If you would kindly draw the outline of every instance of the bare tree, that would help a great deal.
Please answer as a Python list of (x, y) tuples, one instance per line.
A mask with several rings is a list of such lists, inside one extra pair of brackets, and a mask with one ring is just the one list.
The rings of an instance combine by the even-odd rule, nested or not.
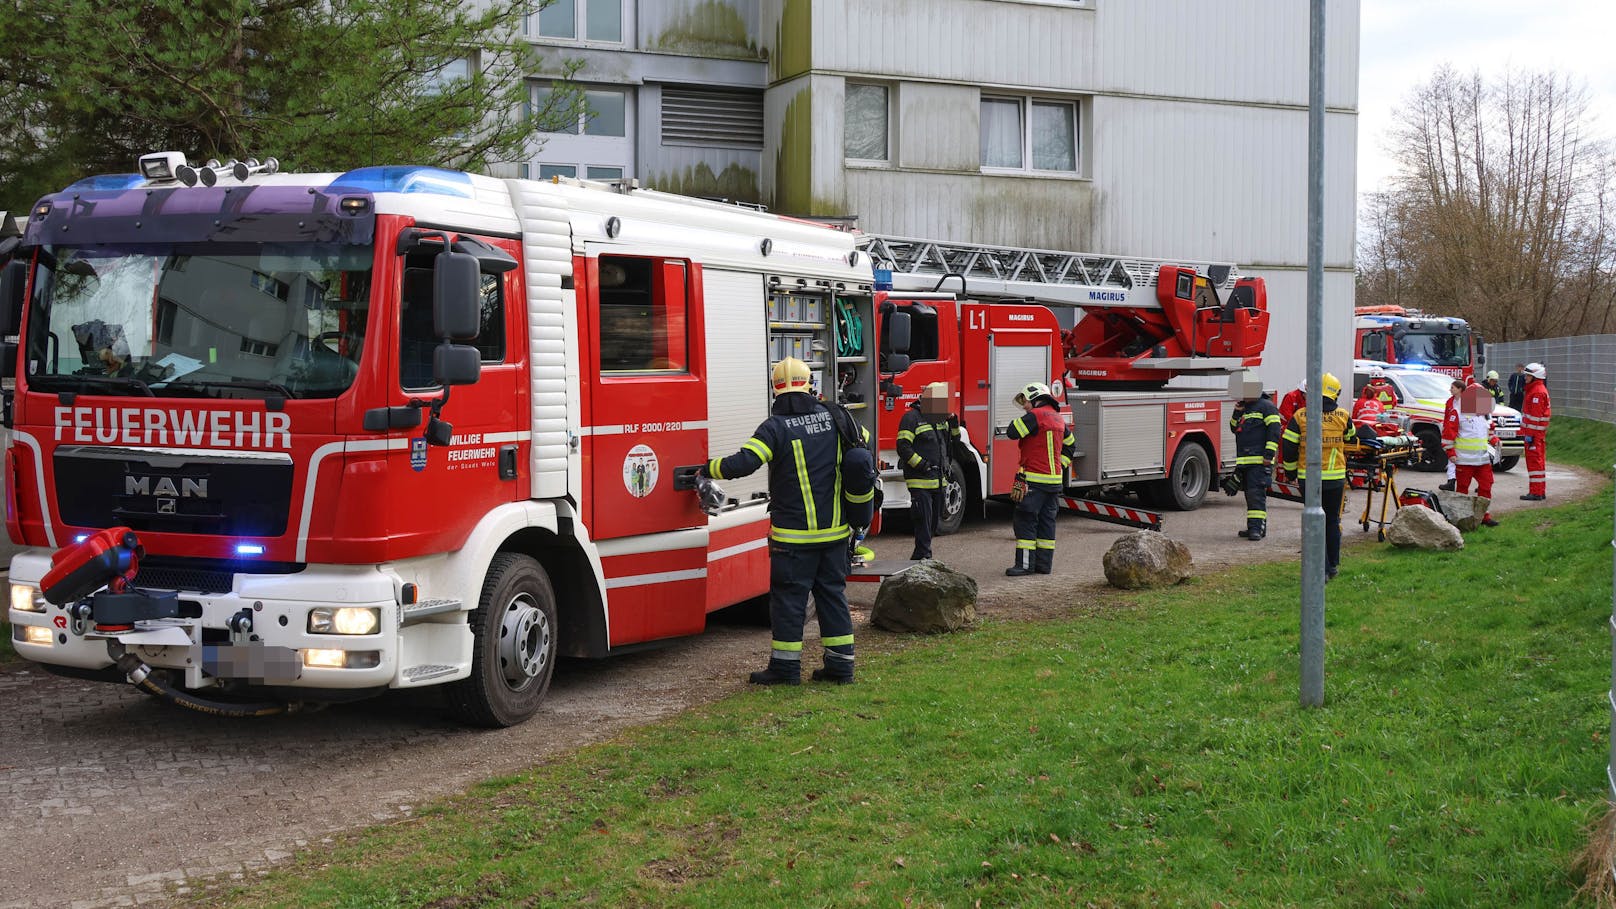
[(1508, 70), (1489, 81), (1478, 72), (1463, 76), (1444, 66), (1397, 111), (1391, 150), (1399, 169), (1391, 189), (1369, 199), (1361, 242), (1359, 284), (1365, 302), (1398, 303), (1468, 319), (1487, 337), (1502, 341), (1616, 329), (1616, 237), (1610, 208), (1616, 171), (1610, 142), (1593, 131), (1587, 89), (1565, 74)]

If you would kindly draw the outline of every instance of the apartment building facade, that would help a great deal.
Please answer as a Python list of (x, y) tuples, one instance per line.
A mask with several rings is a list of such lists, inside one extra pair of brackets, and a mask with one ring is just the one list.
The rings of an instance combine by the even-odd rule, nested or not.
[[(656, 189), (758, 203), (785, 214), (854, 218), (864, 230), (895, 235), (1132, 255), (1230, 260), (1269, 280), (1274, 335), (1263, 378), (1278, 387), (1300, 379), (1305, 326), (1308, 4), (1294, 0), (1255, 0), (1237, 5), (1174, 0), (558, 0), (526, 22), (527, 36), (557, 59), (577, 60), (590, 111), (564, 133), (551, 134), (516, 168), (532, 177), (631, 178)], [(1353, 280), (1359, 0), (1329, 0), (1326, 58), (1326, 367), (1348, 372)], [(531, 84), (537, 102), (550, 86), (541, 72)]]

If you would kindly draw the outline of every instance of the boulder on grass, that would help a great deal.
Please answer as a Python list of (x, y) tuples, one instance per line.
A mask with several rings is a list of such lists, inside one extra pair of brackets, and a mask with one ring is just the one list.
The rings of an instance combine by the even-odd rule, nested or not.
[(956, 631), (974, 625), (976, 617), (977, 585), (974, 579), (935, 560), (928, 559), (900, 574), (885, 579), (881, 584), (871, 614), (871, 623), (876, 627), (895, 632), (932, 634)]
[(1159, 532), (1151, 531), (1140, 531), (1119, 537), (1103, 557), (1104, 572), (1109, 584), (1124, 589), (1141, 589), (1169, 586), (1179, 583), (1189, 576), (1193, 567), (1193, 560), (1187, 547)]
[(1410, 505), (1399, 509), (1387, 529), (1386, 540), (1399, 547), (1438, 550), (1460, 550), (1465, 545), (1460, 531), (1440, 514), (1422, 505)]
[(1490, 499), (1452, 491), (1437, 491), (1434, 495), (1442, 515), (1447, 521), (1459, 530), (1466, 532), (1474, 530), (1479, 527), (1490, 506)]

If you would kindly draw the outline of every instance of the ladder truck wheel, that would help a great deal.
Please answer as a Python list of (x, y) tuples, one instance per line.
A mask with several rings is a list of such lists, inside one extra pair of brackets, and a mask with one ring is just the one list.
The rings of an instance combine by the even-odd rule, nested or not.
[(942, 502), (938, 522), (938, 535), (948, 535), (958, 532), (963, 524), (969, 498), (969, 491), (963, 469), (956, 460), (949, 457), (943, 479)]
[(533, 557), (505, 551), (494, 556), (476, 609), (471, 612), (469, 620), (474, 637), (471, 675), (448, 686), (447, 697), (451, 713), (467, 724), (489, 727), (508, 727), (525, 721), (537, 711), (550, 683), (558, 653), (558, 621), (553, 589), (544, 569)]
[(1150, 499), (1157, 507), (1168, 508), (1180, 511), (1191, 511), (1200, 507), (1213, 482), (1213, 471), (1210, 457), (1202, 444), (1187, 439), (1177, 448), (1167, 477), (1152, 484)]

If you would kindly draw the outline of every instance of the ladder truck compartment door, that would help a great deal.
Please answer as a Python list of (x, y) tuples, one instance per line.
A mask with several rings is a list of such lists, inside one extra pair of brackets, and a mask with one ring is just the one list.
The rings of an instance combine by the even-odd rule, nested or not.
[(989, 423), (993, 432), (989, 466), (990, 494), (1007, 494), (1012, 486), (1019, 464), (1020, 454), (1019, 443), (997, 433), (1024, 412), (1014, 399), (1024, 385), (1033, 382), (1050, 383), (1051, 344), (1049, 332), (1008, 330), (993, 333), (989, 349), (990, 374)]

